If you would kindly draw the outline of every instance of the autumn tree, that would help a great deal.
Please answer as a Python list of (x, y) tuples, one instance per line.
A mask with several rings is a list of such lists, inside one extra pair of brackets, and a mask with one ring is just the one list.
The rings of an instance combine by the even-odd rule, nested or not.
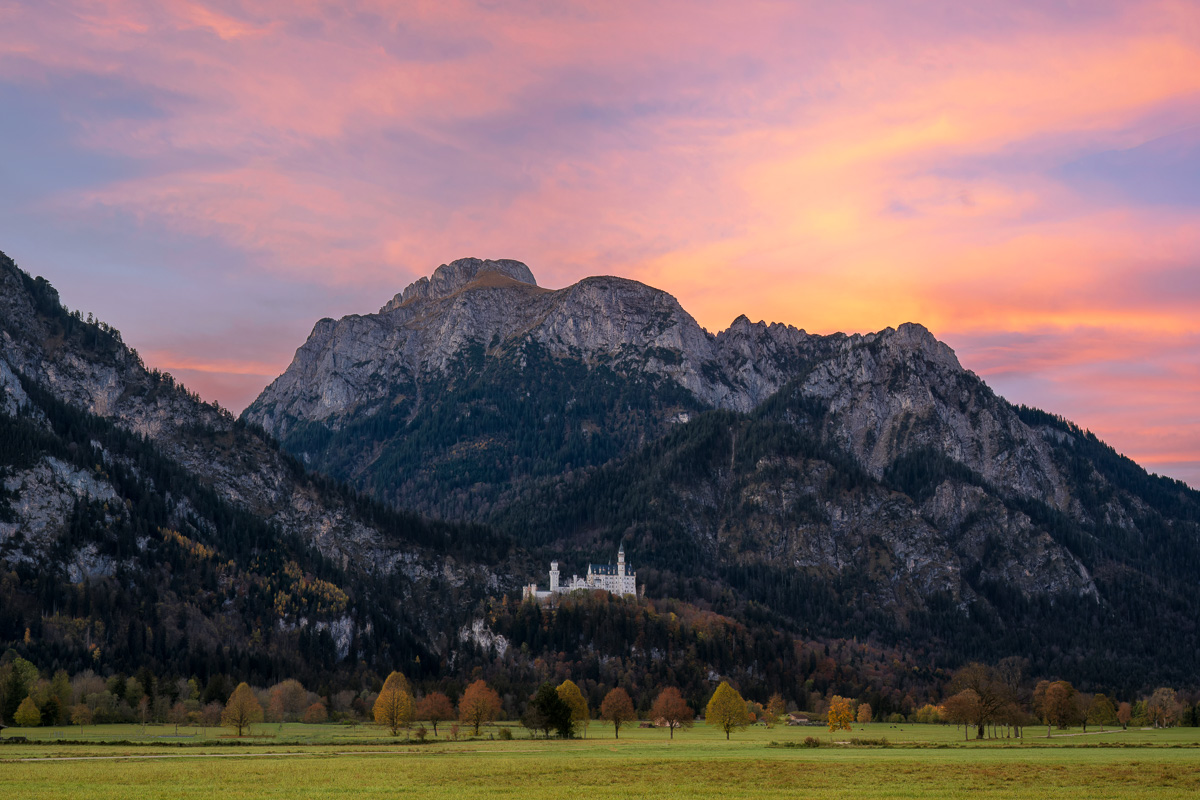
[(328, 712), (325, 703), (317, 702), (310, 705), (305, 711), (303, 717), (303, 722), (307, 724), (319, 724), (328, 721)]
[(1036, 685), (1033, 697), (1035, 711), (1047, 726), (1047, 739), (1051, 736), (1051, 728), (1067, 729), (1074, 722), (1078, 711), (1075, 701), (1076, 692), (1071, 683), (1062, 680), (1051, 682), (1042, 680)]
[(267, 713), (268, 719), (275, 721), (297, 721), (308, 706), (308, 692), (298, 680), (288, 678), (272, 687), (269, 694)]
[(651, 711), (651, 718), (656, 721), (660, 719), (666, 723), (670, 733), (669, 738), (673, 738), (673, 733), (676, 728), (693, 726), (694, 714), (676, 687), (668, 687), (660, 692), (655, 701)]
[(397, 736), (400, 728), (410, 726), (414, 716), (414, 704), (407, 680), (399, 672), (393, 672), (389, 676), (375, 701), (372, 711), (375, 722), (388, 728), (392, 736)]
[(857, 712), (857, 722), (860, 724), (866, 724), (871, 722), (873, 718), (873, 714), (872, 709), (869, 703), (864, 702), (859, 705)]
[(221, 718), (224, 725), (236, 729), (238, 738), (254, 723), (263, 721), (264, 715), (262, 707), (248, 684), (242, 682), (236, 688), (229, 698)]
[(957, 670), (951, 682), (951, 689), (957, 693), (969, 690), (974, 692), (979, 701), (973, 707), (976, 716), (967, 722), (976, 727), (976, 739), (985, 738), (985, 729), (990, 723), (995, 722), (1000, 710), (1013, 700), (1004, 676), (997, 669), (977, 662), (973, 662)]
[(41, 712), (33, 698), (27, 696), (22, 700), (13, 716), (13, 721), (20, 727), (37, 727), (41, 724), (42, 718)]
[(1105, 724), (1113, 724), (1117, 722), (1117, 711), (1111, 700), (1101, 693), (1094, 696), (1091, 701), (1087, 714), (1087, 721), (1100, 726), (1102, 732)]
[(777, 693), (771, 696), (764, 711), (764, 719), (768, 728), (771, 728), (780, 721), (786, 712), (786, 705), (781, 695)]
[(941, 715), (943, 719), (956, 725), (964, 725), (964, 739), (969, 740), (969, 729), (979, 717), (979, 696), (974, 690), (966, 689), (950, 697), (943, 703)]
[(828, 726), (831, 733), (840, 729), (848, 731), (852, 730), (851, 724), (854, 719), (854, 714), (851, 701), (836, 694), (831, 700), (828, 712)]
[(391, 688), (398, 689), (406, 693), (411, 697), (413, 694), (412, 688), (406, 677), (401, 673), (397, 671), (392, 671), (385, 680), (381, 691)]
[(481, 678), (470, 684), (464, 692), (459, 702), (459, 720), (464, 723), (472, 725), (475, 737), (479, 735), (480, 729), (483, 724), (492, 722), (498, 718), (502, 707), (500, 698), (497, 692), (489, 687)]
[(1146, 703), (1147, 716), (1156, 728), (1163, 727), (1168, 727), (1174, 724), (1179, 718), (1182, 708), (1173, 689), (1165, 687), (1157, 688)]
[(573, 727), (580, 726), (584, 729), (586, 739), (586, 729), (590, 719), (590, 712), (587, 702), (578, 686), (570, 680), (566, 680), (556, 688), (556, 694), (571, 708), (570, 720)]
[(624, 722), (636, 720), (636, 714), (631, 699), (623, 689), (618, 687), (609, 691), (602, 702), (600, 708), (601, 718), (612, 723), (614, 727), (614, 737), (619, 739), (619, 729)]
[(93, 716), (91, 709), (83, 702), (72, 707), (70, 719), (71, 723), (79, 725), (82, 731), (84, 726), (92, 724)]
[(1118, 705), (1117, 712), (1117, 721), (1122, 725), (1123, 729), (1127, 729), (1129, 723), (1132, 717), (1132, 705), (1128, 702), (1122, 702)]
[(431, 723), (435, 736), (438, 735), (437, 727), (440, 722), (455, 719), (453, 706), (449, 698), (441, 692), (430, 692), (417, 705), (416, 714), (417, 718)]
[(721, 728), (725, 733), (728, 740), (732, 731), (737, 728), (744, 727), (750, 724), (749, 714), (746, 709), (746, 704), (741, 695), (726, 682), (722, 681), (714, 692), (706, 707), (705, 720), (707, 724)]

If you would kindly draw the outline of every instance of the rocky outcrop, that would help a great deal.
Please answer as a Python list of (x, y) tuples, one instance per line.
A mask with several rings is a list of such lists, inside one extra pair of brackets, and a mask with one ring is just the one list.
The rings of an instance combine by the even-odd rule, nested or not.
[(445, 298), (476, 281), (493, 281), (499, 277), (536, 287), (536, 280), (527, 266), (521, 262), (507, 259), (495, 260), (483, 260), (475, 258), (465, 258), (443, 265), (436, 269), (431, 277), (422, 277), (410, 285), (379, 310), (381, 314), (390, 312), (412, 301)]
[(753, 323), (744, 315), (715, 335), (701, 328), (671, 295), (638, 282), (612, 277), (589, 278), (559, 291), (539, 290), (529, 269), (518, 261), (466, 259), (439, 267), (431, 278), (418, 280), (376, 314), (320, 320), (287, 369), (246, 411), (244, 416), (286, 441), (296, 426), (316, 422), (334, 430), (419, 396), (421, 383), (446, 373), (472, 345), (495, 355), (534, 343), (556, 358), (611, 367), (626, 376), (658, 376), (689, 392), (699, 406), (749, 412), (791, 381), (801, 381), (802, 392), (829, 405), (823, 435), (855, 456), (877, 478), (901, 455), (929, 448), (945, 453), (999, 486), (1024, 496), (1046, 498), (1057, 508), (1066, 508), (1071, 498), (1049, 455), (1051, 446), (1031, 429), (975, 375), (963, 369), (952, 350), (920, 325), (910, 324), (872, 334), (816, 336), (788, 325)]

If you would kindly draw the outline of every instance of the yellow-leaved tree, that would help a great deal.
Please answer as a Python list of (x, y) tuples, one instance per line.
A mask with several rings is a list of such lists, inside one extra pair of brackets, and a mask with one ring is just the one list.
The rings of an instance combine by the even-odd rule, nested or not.
[(728, 740), (732, 731), (737, 728), (748, 726), (750, 721), (746, 708), (746, 703), (742, 696), (726, 682), (722, 681), (715, 691), (706, 707), (705, 720), (707, 724), (719, 727), (724, 731)]
[(264, 715), (263, 708), (247, 683), (242, 682), (235, 689), (228, 700), (221, 718), (223, 725), (236, 729), (238, 738), (254, 723), (263, 721)]
[(13, 716), (13, 720), (17, 726), (24, 727), (38, 727), (41, 723), (41, 713), (33, 698), (27, 696), (22, 700)]
[(400, 729), (411, 724), (414, 716), (414, 703), (407, 680), (401, 673), (393, 671), (388, 677), (373, 707), (373, 715), (376, 723), (388, 728), (392, 736), (397, 736)]
[(571, 709), (571, 721), (574, 726), (582, 726), (584, 733), (586, 739), (586, 730), (591, 717), (587, 702), (578, 686), (572, 680), (566, 680), (556, 688), (556, 693)]
[(857, 713), (857, 722), (861, 724), (871, 723), (873, 717), (873, 711), (871, 705), (868, 703), (864, 702), (859, 705)]
[(840, 729), (848, 731), (852, 730), (851, 724), (854, 719), (854, 714), (851, 702), (849, 699), (836, 695), (831, 699), (828, 714), (828, 725), (831, 733)]

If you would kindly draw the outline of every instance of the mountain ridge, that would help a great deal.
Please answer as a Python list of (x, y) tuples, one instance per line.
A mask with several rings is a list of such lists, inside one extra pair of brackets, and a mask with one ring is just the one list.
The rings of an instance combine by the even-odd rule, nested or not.
[[(1056, 669), (1087, 656), (1084, 634), (1102, 619), (1130, 641), (1143, 639), (1131, 620), (1147, 612), (1129, 588), (1147, 580), (1146, 596), (1175, 607), (1194, 605), (1186, 564), (1200, 566), (1199, 493), (1128, 468), (1094, 437), (1050, 415), (1011, 405), (961, 364), (952, 349), (916, 322), (865, 334), (814, 335), (789, 325), (754, 323), (742, 314), (723, 332), (705, 332), (671, 295), (635, 281), (600, 276), (533, 296), (508, 281), (458, 284), (446, 297), (416, 297), (391, 312), (325, 323), (298, 351), (293, 365), (244, 412), (311, 466), (351, 482), (385, 502), (437, 516), (492, 524), (546, 559), (607, 551), (621, 542), (644, 561), (652, 595), (711, 597), (719, 611), (737, 617), (762, 607), (780, 628), (843, 637), (881, 635), (890, 647), (918, 630), (940, 649), (968, 659), (999, 647), (1021, 647), (1013, 632), (1024, 623), (1040, 627), (1039, 644), (1061, 652)], [(1145, 645), (1178, 666), (1183, 646)], [(1173, 615), (1170, 623), (1194, 644), (1196, 625)], [(1111, 655), (1107, 664), (1125, 674), (1137, 669), (1127, 657)], [(1057, 627), (1052, 608), (1066, 609), (1071, 629)]]
[[(937, 668), (1015, 654), (1029, 657), (1040, 673), (1065, 675), (1097, 685), (1143, 686), (1148, 674), (1179, 682), (1200, 641), (1194, 571), (1200, 564), (1200, 492), (1154, 477), (1069, 422), (1001, 399), (923, 327), (912, 323), (870, 334), (820, 336), (739, 316), (725, 332), (704, 332), (671, 295), (635, 282), (604, 276), (552, 291), (480, 261), (447, 270), (386, 312), (320, 321), (261, 407), (278, 440), (247, 414), (237, 421), (145, 366), (112, 329), (64, 310), (51, 286), (2, 259), (0, 306), (0, 556), (16, 578), (0, 577), (0, 635), (14, 643), (29, 625), (58, 657), (82, 658), (72, 625), (52, 608), (104, 609), (106, 592), (122, 598), (106, 643), (127, 658), (141, 646), (136, 613), (149, 614), (155, 642), (186, 643), (197, 670), (225, 669), (242, 658), (264, 674), (298, 667), (288, 645), (322, 669), (348, 669), (353, 658), (416, 659), (430, 676), (477, 665), (535, 675), (539, 659), (654, 659), (635, 650), (542, 654), (535, 613), (499, 613), (530, 651), (496, 650), (488, 616), (553, 559), (602, 559), (624, 543), (649, 597), (720, 615), (782, 655), (788, 642), (861, 641)], [(799, 666), (780, 654), (771, 682)], [(181, 603), (181, 587), (200, 588), (203, 603)], [(589, 604), (590, 625), (603, 627), (604, 603)], [(221, 630), (232, 651), (220, 656)], [(1107, 630), (1122, 644), (1100, 642)]]

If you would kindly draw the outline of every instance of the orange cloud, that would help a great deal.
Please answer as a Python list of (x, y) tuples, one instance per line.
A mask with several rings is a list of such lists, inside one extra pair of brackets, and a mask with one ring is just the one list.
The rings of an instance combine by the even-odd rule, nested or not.
[[(370, 311), (415, 276), (459, 255), (521, 257), (551, 287), (595, 273), (623, 274), (669, 290), (712, 331), (742, 314), (820, 331), (871, 330), (916, 319), (959, 347), (962, 360), (1020, 400), (1043, 403), (1158, 463), (1200, 463), (1200, 444), (1184, 406), (1200, 399), (1195, 361), (1179, 343), (1195, 342), (1200, 290), (1172, 290), (1170, 277), (1200, 259), (1200, 204), (1147, 205), (1099, 197), (1062, 178), (1061, 166), (1098, 151), (1127, 149), (1200, 123), (1200, 9), (1188, 2), (1114, 5), (1001, 4), (941, 14), (906, 3), (567, 5), (443, 3), (112, 2), (65, 4), (71, 13), (5, 7), (0, 80), (48, 88), (66, 76), (90, 75), (127, 85), (135, 111), (87, 112), (65, 103), (75, 147), (140, 164), (121, 177), (60, 192), (43, 202), (47, 213), (73, 219), (101, 212), (131, 216), (147, 229), (220, 244), (245, 255), (257, 279), (357, 288)], [(281, 371), (290, 349), (250, 363), (227, 363), (203, 352), (162, 356), (238, 406), (252, 389), (244, 378)], [(1167, 428), (1185, 432), (1186, 448), (1161, 436)], [(995, 333), (1023, 335), (1002, 344), (982, 343)], [(1130, 377), (1147, 363), (1158, 371)]]

